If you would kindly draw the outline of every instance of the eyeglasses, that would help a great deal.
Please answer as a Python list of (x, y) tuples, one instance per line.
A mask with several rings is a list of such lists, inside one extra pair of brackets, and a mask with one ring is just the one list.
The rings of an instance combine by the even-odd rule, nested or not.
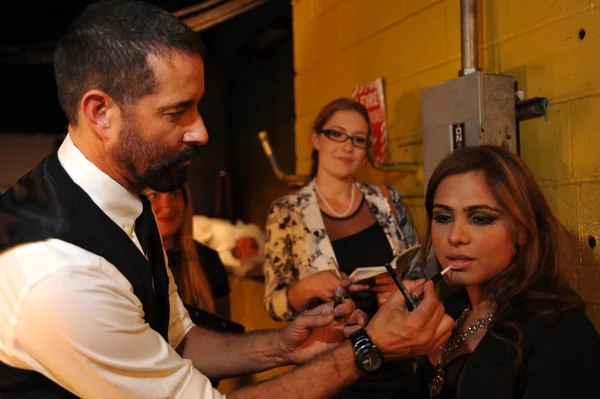
[(318, 133), (323, 134), (323, 135), (333, 141), (343, 143), (350, 139), (355, 147), (363, 149), (368, 149), (371, 145), (371, 141), (367, 137), (361, 136), (350, 136), (344, 133), (334, 130), (328, 129), (326, 130), (322, 130)]

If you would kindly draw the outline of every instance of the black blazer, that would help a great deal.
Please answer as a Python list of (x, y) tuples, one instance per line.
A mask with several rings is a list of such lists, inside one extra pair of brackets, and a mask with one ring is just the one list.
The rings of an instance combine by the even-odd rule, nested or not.
[[(598, 384), (600, 383), (600, 337), (582, 309), (572, 309), (557, 316), (523, 324), (522, 364), (515, 370), (516, 351), (509, 345), (487, 333), (466, 362), (457, 389), (457, 399), (511, 399), (515, 398), (532, 399), (563, 399), (593, 397), (600, 397)], [(427, 358), (420, 358), (414, 385), (413, 398), (429, 398), (428, 384), (433, 374), (433, 367)]]

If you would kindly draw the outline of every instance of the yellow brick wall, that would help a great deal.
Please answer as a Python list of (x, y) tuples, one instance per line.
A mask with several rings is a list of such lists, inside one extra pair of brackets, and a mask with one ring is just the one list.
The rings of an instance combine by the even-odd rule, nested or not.
[[(521, 155), (534, 172), (559, 218), (579, 240), (579, 256), (569, 270), (569, 277), (579, 292), (589, 304), (589, 314), (600, 330), (600, 248), (589, 249), (587, 237), (592, 236), (600, 242), (600, 109), (600, 8), (590, 0), (481, 0), (481, 42), (480, 63), (486, 73), (513, 74), (526, 97), (543, 96), (550, 98), (548, 118), (521, 122)], [(349, 96), (355, 86), (384, 77), (391, 162), (422, 161), (420, 90), (456, 77), (460, 64), (460, 0), (293, 0), (296, 115), (296, 152), (298, 173), (307, 173), (310, 163), (309, 125), (319, 109), (330, 100), (340, 96)], [(385, 174), (366, 168), (359, 177), (366, 181), (391, 183), (406, 196), (406, 202), (421, 234), (424, 226), (423, 187), (413, 173)], [(585, 38), (580, 40), (577, 33), (585, 28)]]

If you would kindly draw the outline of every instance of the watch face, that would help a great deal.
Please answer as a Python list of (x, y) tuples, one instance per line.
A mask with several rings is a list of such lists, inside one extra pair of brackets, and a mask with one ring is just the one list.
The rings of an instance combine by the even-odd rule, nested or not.
[(358, 354), (356, 358), (356, 362), (359, 368), (367, 372), (372, 372), (377, 371), (380, 367), (382, 363), (383, 359), (381, 352), (377, 349), (373, 348), (368, 349)]

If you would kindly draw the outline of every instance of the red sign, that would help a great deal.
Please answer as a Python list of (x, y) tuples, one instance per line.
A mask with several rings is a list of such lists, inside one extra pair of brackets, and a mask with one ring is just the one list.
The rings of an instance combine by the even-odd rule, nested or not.
[(387, 159), (387, 128), (384, 96), (383, 87), (383, 80), (380, 78), (370, 83), (360, 86), (354, 89), (352, 96), (354, 100), (364, 105), (368, 112), (371, 120), (372, 130), (372, 153), (375, 161), (381, 164), (385, 163)]

